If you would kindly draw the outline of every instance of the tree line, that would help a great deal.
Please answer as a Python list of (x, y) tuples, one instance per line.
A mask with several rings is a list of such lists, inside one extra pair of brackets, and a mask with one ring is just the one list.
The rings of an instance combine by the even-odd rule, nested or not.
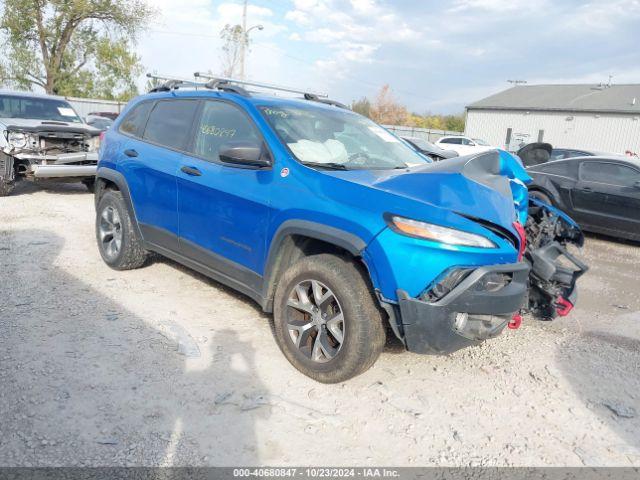
[(463, 132), (465, 125), (465, 119), (464, 114), (452, 115), (442, 115), (427, 113), (421, 115), (416, 113), (411, 112), (403, 105), (396, 100), (388, 84), (382, 87), (373, 100), (365, 97), (353, 102), (351, 106), (354, 111), (370, 118), (376, 122), (385, 125), (399, 125), (433, 129)]

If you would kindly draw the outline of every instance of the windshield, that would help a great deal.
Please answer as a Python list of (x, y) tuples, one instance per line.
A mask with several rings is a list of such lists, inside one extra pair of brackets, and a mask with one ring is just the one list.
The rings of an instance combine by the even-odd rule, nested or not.
[(0, 118), (16, 118), (57, 121), (76, 123), (81, 123), (83, 122), (68, 102), (62, 100), (14, 95), (0, 95)]
[(104, 130), (108, 129), (112, 126), (113, 122), (114, 121), (110, 119), (105, 117), (95, 117), (91, 118), (88, 118), (86, 123), (96, 128)]
[(320, 167), (350, 170), (361, 169), (392, 169), (425, 164), (429, 162), (403, 142), (383, 128), (366, 118), (345, 110), (318, 108), (305, 108), (274, 106), (261, 106), (260, 110), (268, 122), (293, 154), (301, 163)]
[(484, 146), (491, 146), (487, 142), (481, 139), (478, 139), (474, 138), (473, 140), (477, 145)]

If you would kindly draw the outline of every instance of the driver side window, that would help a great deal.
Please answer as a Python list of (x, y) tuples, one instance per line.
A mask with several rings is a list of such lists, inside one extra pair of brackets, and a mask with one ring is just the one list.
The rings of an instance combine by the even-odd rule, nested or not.
[(259, 144), (262, 140), (256, 128), (246, 114), (236, 107), (228, 103), (217, 101), (205, 101), (199, 121), (196, 127), (193, 153), (198, 156), (211, 161), (218, 162), (220, 150), (226, 145), (236, 143), (250, 143)]

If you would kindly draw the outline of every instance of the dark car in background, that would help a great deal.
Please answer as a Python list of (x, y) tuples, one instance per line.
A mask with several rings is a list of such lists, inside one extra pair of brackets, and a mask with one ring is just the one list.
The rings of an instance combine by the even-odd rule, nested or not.
[(538, 144), (537, 148), (530, 146), (527, 151), (519, 153), (533, 181), (529, 186), (530, 196), (551, 204), (566, 212), (585, 230), (633, 240), (640, 240), (640, 160), (619, 156), (587, 156), (541, 162), (536, 162), (549, 152), (548, 144)]
[(568, 158), (581, 157), (588, 156), (607, 155), (607, 153), (588, 150), (567, 148), (553, 148), (550, 155), (550, 160), (558, 160)]
[(435, 161), (438, 161), (459, 156), (459, 155), (456, 151), (443, 149), (424, 139), (416, 137), (401, 137), (420, 153), (430, 158)]

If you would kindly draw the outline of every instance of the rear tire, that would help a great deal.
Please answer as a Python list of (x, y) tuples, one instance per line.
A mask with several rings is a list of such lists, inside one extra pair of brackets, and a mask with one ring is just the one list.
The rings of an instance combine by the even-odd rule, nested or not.
[(150, 254), (142, 247), (142, 241), (131, 219), (121, 192), (108, 189), (101, 197), (96, 210), (96, 236), (100, 253), (105, 263), (115, 270), (126, 270), (135, 269), (143, 266)]
[(324, 383), (338, 383), (353, 377), (365, 371), (373, 365), (384, 347), (386, 337), (382, 314), (378, 307), (366, 278), (366, 271), (352, 259), (326, 254), (321, 254), (304, 258), (289, 267), (279, 280), (274, 299), (274, 320), (276, 340), (284, 355), (296, 369), (315, 380)]
[(545, 193), (540, 191), (535, 190), (529, 192), (529, 197), (534, 198), (553, 206), (554, 205), (553, 201), (551, 197)]

